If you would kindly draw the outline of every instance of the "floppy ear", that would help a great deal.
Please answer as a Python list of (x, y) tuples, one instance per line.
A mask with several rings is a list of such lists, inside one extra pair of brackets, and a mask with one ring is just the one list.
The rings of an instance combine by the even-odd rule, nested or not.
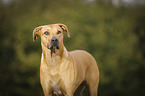
[(42, 28), (42, 26), (40, 26), (36, 28), (33, 30), (33, 41), (35, 41), (37, 39), (40, 34), (40, 32)]
[(62, 24), (57, 24), (64, 30), (62, 31), (66, 31), (69, 38), (70, 38), (70, 34), (66, 25)]

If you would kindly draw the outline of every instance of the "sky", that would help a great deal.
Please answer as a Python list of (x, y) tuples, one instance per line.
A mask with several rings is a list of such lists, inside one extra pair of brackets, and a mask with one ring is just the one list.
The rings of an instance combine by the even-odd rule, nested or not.
[[(138, 3), (139, 5), (145, 5), (145, 0), (111, 0), (113, 5), (115, 5), (115, 6), (125, 5), (125, 6), (133, 6), (133, 5), (137, 5)], [(2, 0), (2, 2), (3, 4), (8, 4), (16, 0)], [(92, 2), (96, 0), (85, 0), (86, 1)], [(104, 1), (110, 1), (110, 0), (104, 0)], [(16, 1), (17, 1), (17, 0)]]
[(145, 5), (145, 0), (112, 0), (112, 4), (114, 4), (116, 6), (120, 6), (120, 4), (123, 5), (128, 6), (141, 5)]

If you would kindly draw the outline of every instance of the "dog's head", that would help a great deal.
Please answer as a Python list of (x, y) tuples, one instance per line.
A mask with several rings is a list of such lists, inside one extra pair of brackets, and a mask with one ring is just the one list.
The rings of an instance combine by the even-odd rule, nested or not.
[(38, 37), (39, 35), (41, 38), (41, 44), (49, 49), (60, 49), (60, 47), (63, 43), (63, 33), (66, 32), (67, 32), (68, 37), (70, 37), (70, 34), (66, 25), (62, 24), (50, 24), (52, 25), (48, 25), (40, 26), (34, 29), (33, 34), (33, 41), (35, 41)]

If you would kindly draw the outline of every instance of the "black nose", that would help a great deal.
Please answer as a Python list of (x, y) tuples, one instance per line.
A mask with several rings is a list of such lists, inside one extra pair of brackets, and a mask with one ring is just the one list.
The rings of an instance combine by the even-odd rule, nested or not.
[(58, 38), (54, 37), (52, 37), (51, 42), (53, 43), (57, 43), (58, 42)]

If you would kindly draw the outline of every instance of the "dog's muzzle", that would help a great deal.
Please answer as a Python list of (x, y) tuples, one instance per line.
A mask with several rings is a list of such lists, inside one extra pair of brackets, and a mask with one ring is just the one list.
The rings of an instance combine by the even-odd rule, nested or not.
[(52, 37), (52, 40), (51, 38), (49, 46), (46, 47), (49, 49), (60, 49), (60, 44), (58, 38), (54, 37)]

